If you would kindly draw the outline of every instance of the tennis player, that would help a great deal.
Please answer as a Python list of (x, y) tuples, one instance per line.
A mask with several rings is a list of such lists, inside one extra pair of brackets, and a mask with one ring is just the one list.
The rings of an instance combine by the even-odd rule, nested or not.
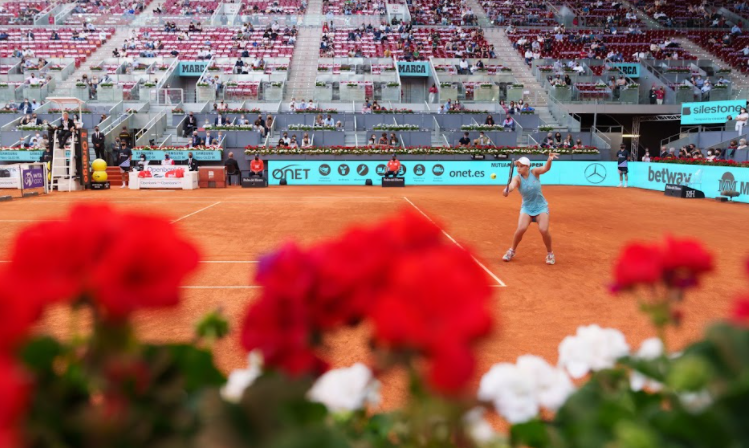
[(530, 168), (530, 160), (526, 157), (521, 157), (515, 162), (518, 173), (503, 191), (503, 195), (507, 197), (511, 191), (518, 189), (522, 197), (522, 202), (517, 229), (513, 238), (512, 246), (504, 255), (503, 260), (507, 262), (511, 261), (515, 255), (517, 247), (531, 222), (536, 222), (547, 250), (546, 263), (550, 265), (555, 264), (555, 256), (552, 250), (551, 236), (549, 232), (549, 211), (548, 204), (541, 191), (540, 176), (550, 170), (553, 159), (559, 156), (555, 153), (550, 153), (544, 167)]

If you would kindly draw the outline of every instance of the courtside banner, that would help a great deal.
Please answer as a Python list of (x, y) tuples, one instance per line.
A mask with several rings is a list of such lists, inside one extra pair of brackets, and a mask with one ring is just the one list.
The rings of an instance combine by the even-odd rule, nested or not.
[(721, 191), (735, 191), (740, 194), (732, 200), (743, 202), (749, 202), (749, 168), (739, 168), (703, 165), (693, 165), (665, 163), (629, 162), (629, 186), (653, 190), (664, 191), (666, 184), (676, 184), (685, 185), (703, 191), (706, 197), (711, 198), (719, 197)]
[(193, 152), (193, 158), (197, 161), (222, 161), (222, 150), (199, 150), (175, 150), (169, 151), (147, 150), (133, 150), (133, 160), (139, 159), (141, 154), (145, 154), (148, 161), (159, 161), (164, 160), (165, 154), (169, 154), (171, 159), (177, 161), (184, 161), (188, 160), (188, 153)]
[[(367, 179), (371, 179), (374, 185), (381, 185), (381, 178), (386, 172), (387, 159), (380, 161), (292, 161), (275, 160), (268, 162), (269, 178), (269, 185), (279, 185), (281, 179), (285, 178), (289, 185), (363, 185)], [(402, 161), (401, 176), (405, 178), (407, 185), (504, 185), (509, 174), (510, 161)], [(542, 183), (552, 185), (614, 186), (619, 183), (616, 162), (582, 161), (555, 161), (550, 172), (543, 175)], [(541, 166), (546, 162), (534, 160), (533, 167)], [(493, 172), (497, 177), (493, 181), (490, 176)]]
[(20, 189), (21, 185), (19, 167), (18, 165), (0, 165), (0, 189)]
[(719, 101), (692, 103), (682, 103), (681, 124), (686, 125), (722, 123), (726, 123), (728, 116), (736, 117), (740, 112), (740, 107), (746, 107), (748, 101), (744, 100), (731, 100), (729, 101)]

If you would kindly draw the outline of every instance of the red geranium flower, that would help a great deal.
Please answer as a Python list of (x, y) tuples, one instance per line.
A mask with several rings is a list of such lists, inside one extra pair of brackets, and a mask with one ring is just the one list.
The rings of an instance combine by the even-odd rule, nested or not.
[(28, 289), (25, 299), (35, 301), (43, 305), (49, 302), (89, 297), (108, 317), (121, 318), (138, 308), (169, 306), (177, 303), (179, 283), (198, 265), (198, 255), (196, 249), (180, 237), (172, 226), (164, 219), (137, 213), (119, 213), (104, 205), (78, 205), (64, 221), (38, 224), (27, 228), (18, 236), (11, 252), (11, 262), (8, 266), (8, 273), (16, 285), (35, 285)]
[(488, 300), (491, 294), (486, 275), (466, 251), (452, 244), (442, 245), (406, 254), (394, 259), (387, 288), (375, 302), (371, 314), (375, 329), (375, 340), (382, 346), (398, 350), (416, 351), (425, 355), (433, 361), (431, 383), (436, 390), (448, 393), (458, 391), (470, 377), (473, 371), (472, 355), (468, 356), (471, 344), (491, 331), (492, 323), (488, 307)]
[(663, 271), (663, 253), (662, 248), (654, 244), (636, 243), (630, 243), (622, 249), (621, 253), (614, 266), (614, 283), (613, 287), (614, 291), (618, 291), (628, 289), (638, 285), (647, 284), (654, 284), (658, 282), (662, 279)]
[(124, 214), (119, 219), (119, 231), (107, 245), (107, 250), (103, 252), (91, 274), (92, 287), (95, 299), (110, 318), (122, 318), (139, 309), (176, 306), (179, 301), (179, 287), (187, 275), (197, 268), (199, 261), (199, 254), (192, 245), (178, 236), (173, 226), (166, 220), (153, 216), (133, 214)]
[(699, 241), (687, 239), (678, 239), (671, 237), (667, 237), (664, 253), (663, 264), (666, 275), (666, 280), (669, 285), (681, 288), (685, 288), (698, 285), (699, 275), (713, 270), (713, 262), (712, 255), (706, 251)]
[(734, 302), (732, 311), (731, 316), (731, 320), (736, 323), (740, 325), (749, 325), (749, 297), (743, 297), (738, 299)]
[(14, 348), (26, 338), (32, 326), (40, 316), (42, 307), (38, 300), (31, 295), (27, 295), (27, 289), (32, 286), (20, 284), (15, 280), (7, 272), (3, 272), (0, 276), (0, 318), (0, 355)]
[(29, 393), (30, 385), (22, 370), (9, 358), (0, 354), (0, 448), (16, 448), (23, 445), (18, 430), (21, 417), (27, 405)]

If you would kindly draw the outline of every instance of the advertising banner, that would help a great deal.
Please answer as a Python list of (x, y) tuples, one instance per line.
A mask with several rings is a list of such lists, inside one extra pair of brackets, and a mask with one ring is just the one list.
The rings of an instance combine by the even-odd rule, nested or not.
[(31, 168), (23, 169), (21, 179), (22, 177), (23, 189), (44, 188), (45, 182), (44, 169), (38, 166)]
[(189, 152), (193, 152), (193, 158), (198, 161), (221, 161), (223, 152), (219, 150), (199, 150), (194, 150), (157, 151), (150, 150), (148, 151), (134, 150), (133, 153), (133, 160), (138, 160), (141, 154), (146, 154), (146, 160), (159, 162), (164, 159), (165, 154), (169, 154), (171, 159), (177, 161), (187, 161)]
[(179, 76), (190, 77), (200, 77), (207, 67), (209, 62), (207, 61), (183, 61), (179, 63), (177, 70)]
[(707, 198), (719, 197), (721, 191), (735, 191), (740, 194), (732, 200), (743, 202), (749, 202), (749, 168), (738, 168), (717, 166), (671, 164), (633, 162), (629, 163), (629, 186), (653, 190), (664, 191), (666, 184), (674, 184), (685, 185), (703, 191)]
[(44, 151), (30, 150), (2, 150), (0, 153), (0, 161), (25, 162), (38, 162), (41, 158)]
[(398, 61), (398, 69), (400, 76), (413, 77), (427, 77), (430, 73), (429, 66), (429, 62), (410, 62)]
[(19, 165), (6, 165), (4, 166), (0, 166), (0, 189), (20, 189), (21, 187), (19, 171)]
[(609, 66), (619, 69), (621, 73), (627, 77), (632, 78), (640, 78), (640, 65), (637, 63), (610, 63)]
[(730, 100), (728, 101), (720, 101), (689, 103), (682, 103), (681, 125), (687, 125), (710, 124), (719, 123), (726, 123), (729, 115), (735, 118), (740, 112), (740, 108), (747, 106), (747, 100)]
[[(270, 161), (268, 165), (270, 185), (279, 185), (280, 179), (285, 178), (289, 185), (363, 185), (367, 179), (371, 179), (374, 185), (381, 185), (381, 178), (385, 174), (387, 160), (380, 161)], [(510, 161), (402, 161), (401, 174), (408, 185), (502, 185), (507, 182), (510, 166)], [(550, 172), (543, 175), (542, 183), (552, 185), (612, 186), (618, 185), (617, 162), (555, 161)], [(544, 161), (533, 162), (533, 167), (542, 166)], [(496, 174), (497, 178), (493, 181), (490, 174)]]

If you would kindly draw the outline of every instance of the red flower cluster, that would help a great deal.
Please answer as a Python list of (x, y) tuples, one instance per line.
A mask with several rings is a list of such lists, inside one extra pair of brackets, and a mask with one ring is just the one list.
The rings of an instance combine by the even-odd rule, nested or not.
[[(736, 299), (733, 305), (731, 316), (731, 320), (735, 323), (740, 325), (749, 326), (749, 296), (743, 296)], [(747, 260), (746, 269), (748, 275), (749, 273), (749, 260)]]
[(104, 205), (82, 205), (74, 208), (64, 221), (41, 223), (27, 228), (18, 236), (11, 251), (11, 260), (5, 273), (12, 281), (13, 289), (18, 290), (23, 287), (23, 295), (10, 299), (27, 301), (29, 305), (41, 308), (46, 303), (84, 298), (92, 300), (96, 305), (101, 316), (110, 319), (123, 319), (137, 309), (177, 305), (180, 282), (198, 266), (199, 257), (195, 248), (179, 236), (169, 222), (159, 217), (136, 213), (119, 213)]
[(26, 408), (29, 391), (29, 382), (22, 372), (12, 360), (5, 355), (0, 353), (0, 448), (15, 448), (22, 446), (18, 432), (18, 427), (20, 423), (20, 417)]
[(370, 318), (374, 326), (376, 343), (385, 348), (418, 352), (432, 361), (431, 383), (436, 390), (450, 392), (460, 389), (472, 375), (474, 360), (469, 344), (491, 331), (491, 317), (486, 306), (491, 293), (485, 274), (466, 251), (445, 239), (437, 226), (416, 213), (405, 212), (374, 227), (352, 229), (339, 239), (326, 242), (304, 251), (292, 243), (261, 261), (255, 281), (264, 286), (262, 297), (249, 310), (242, 327), (242, 343), (247, 350), (260, 349), (266, 364), (283, 370), (290, 374), (319, 373), (325, 364), (314, 352), (314, 346), (319, 342), (324, 331)]
[(615, 291), (626, 290), (639, 285), (654, 285), (662, 282), (668, 287), (683, 289), (696, 286), (699, 280), (699, 276), (713, 269), (713, 258), (698, 241), (687, 239), (677, 239), (668, 236), (663, 244), (632, 243), (624, 247), (614, 267), (614, 276), (615, 280), (613, 288)]

